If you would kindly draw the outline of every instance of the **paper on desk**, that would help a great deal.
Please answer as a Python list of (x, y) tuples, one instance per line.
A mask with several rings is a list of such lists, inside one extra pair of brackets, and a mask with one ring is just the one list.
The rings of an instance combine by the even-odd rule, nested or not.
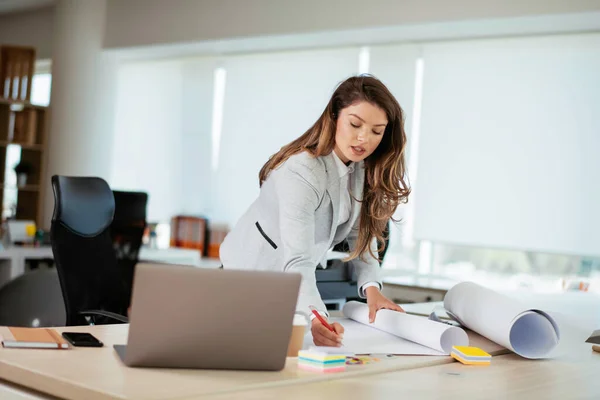
[(347, 355), (364, 354), (390, 354), (413, 355), (445, 355), (443, 353), (421, 345), (406, 340), (346, 318), (330, 318), (329, 322), (337, 322), (341, 324), (345, 330), (342, 347), (335, 347), (315, 346), (310, 332), (306, 335), (304, 340), (303, 349), (308, 350), (317, 350), (332, 354), (343, 354)]
[(429, 320), (426, 318), (389, 310), (378, 310), (374, 324), (370, 324), (368, 317), (368, 306), (363, 303), (352, 301), (344, 305), (343, 314), (351, 320), (342, 323), (345, 329), (344, 340), (344, 347), (350, 349), (356, 353), (376, 353), (426, 355), (440, 355), (449, 354), (453, 346), (468, 346), (469, 340), (465, 331), (460, 328)]
[(471, 282), (462, 282), (451, 288), (447, 293), (444, 300), (444, 308), (464, 326), (526, 358), (536, 359), (548, 357), (558, 345), (560, 335), (558, 326), (554, 318), (546, 312), (536, 309), (530, 309), (518, 301), (496, 292)]

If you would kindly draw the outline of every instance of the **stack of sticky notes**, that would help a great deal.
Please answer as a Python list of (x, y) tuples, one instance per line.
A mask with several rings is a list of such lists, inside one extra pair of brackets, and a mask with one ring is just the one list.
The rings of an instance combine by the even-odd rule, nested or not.
[(466, 365), (490, 365), (491, 361), (491, 355), (481, 349), (476, 347), (460, 346), (452, 346), (451, 357)]
[(298, 354), (298, 368), (319, 372), (340, 372), (345, 370), (346, 366), (346, 356), (343, 354), (329, 354), (331, 353), (315, 350), (301, 350)]

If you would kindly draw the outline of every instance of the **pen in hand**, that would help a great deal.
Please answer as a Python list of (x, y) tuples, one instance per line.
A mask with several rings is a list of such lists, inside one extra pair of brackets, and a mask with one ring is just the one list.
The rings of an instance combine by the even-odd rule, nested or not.
[[(313, 338), (316, 345), (335, 346), (339, 347), (342, 345), (343, 331), (343, 327), (339, 324), (329, 324), (326, 320), (317, 310), (314, 306), (308, 306), (320, 324), (336, 336), (334, 337), (322, 330), (319, 333), (319, 324), (315, 325), (313, 323)], [(325, 340), (325, 343), (322, 342)], [(335, 342), (337, 343), (330, 343)]]

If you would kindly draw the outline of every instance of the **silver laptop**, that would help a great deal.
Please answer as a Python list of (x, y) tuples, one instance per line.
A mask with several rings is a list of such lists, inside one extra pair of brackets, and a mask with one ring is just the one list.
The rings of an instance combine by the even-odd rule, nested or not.
[(301, 278), (299, 274), (279, 272), (214, 269), (208, 269), (171, 265), (147, 264), (141, 263), (136, 267), (130, 316), (130, 324), (127, 345), (114, 345), (115, 349), (126, 366), (135, 367), (151, 367), (252, 370), (281, 370), (285, 363)]

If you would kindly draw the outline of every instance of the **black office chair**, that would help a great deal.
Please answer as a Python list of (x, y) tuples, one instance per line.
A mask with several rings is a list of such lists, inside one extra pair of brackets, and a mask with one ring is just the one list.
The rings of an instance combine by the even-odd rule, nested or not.
[(115, 203), (115, 212), (110, 231), (121, 277), (126, 293), (126, 297), (130, 299), (132, 290), (135, 267), (139, 260), (139, 252), (142, 245), (143, 236), (147, 225), (146, 218), (146, 211), (148, 199), (148, 194), (144, 192), (113, 191)]
[(384, 241), (382, 244), (382, 242), (378, 240), (377, 242), (378, 246), (379, 249), (383, 243), (383, 246), (384, 244), (383, 250), (379, 252), (379, 256), (380, 262), (379, 260), (380, 267), (382, 264), (385, 256), (388, 250), (389, 246), (390, 225), (390, 221), (388, 221), (383, 232)]
[[(383, 246), (383, 250), (378, 253), (380, 266), (382, 265), (385, 255), (389, 247), (390, 222), (388, 221), (384, 229), (383, 233), (384, 241), (377, 240), (377, 245), (378, 249)], [(344, 252), (348, 253), (350, 251), (349, 248), (348, 242), (345, 240), (333, 247), (334, 251)]]
[(53, 269), (40, 269), (23, 274), (7, 283), (0, 288), (0, 326), (31, 327), (41, 327), (64, 326), (66, 321), (65, 308), (57, 271)]
[(52, 248), (62, 291), (66, 312), (66, 326), (128, 322), (126, 315), (129, 302), (118, 268), (117, 261), (109, 231), (115, 208), (113, 193), (108, 185), (103, 179), (94, 177), (69, 177), (56, 175), (51, 178), (55, 201), (54, 212), (51, 225)]
[[(323, 300), (332, 300), (345, 299), (346, 301), (357, 300), (361, 300), (358, 296), (357, 276), (351, 264), (337, 259), (328, 261), (327, 269), (317, 268), (316, 273), (317, 288)], [(381, 266), (389, 245), (389, 236), (390, 222), (388, 222), (383, 233), (385, 242), (383, 250), (379, 254), (379, 264)], [(341, 252), (349, 252), (349, 243), (345, 240), (334, 246), (333, 250)], [(378, 240), (378, 249), (383, 244)]]

